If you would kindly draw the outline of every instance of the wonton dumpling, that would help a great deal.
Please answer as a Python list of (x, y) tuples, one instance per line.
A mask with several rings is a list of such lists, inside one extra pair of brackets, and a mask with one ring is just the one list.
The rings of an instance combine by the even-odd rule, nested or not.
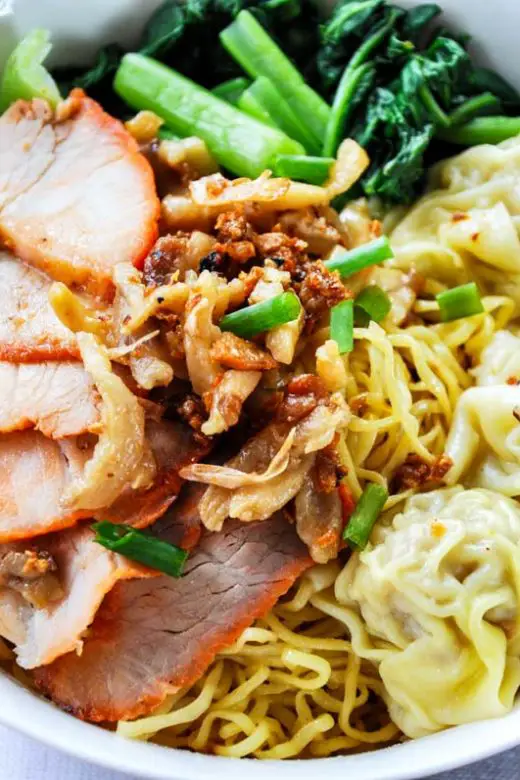
[(434, 188), (417, 202), (393, 231), (391, 237), (396, 259), (391, 263), (405, 270), (414, 267), (421, 273), (451, 286), (476, 279), (485, 294), (509, 295), (520, 308), (520, 136), (495, 146), (484, 145), (472, 148), (436, 167), (431, 182)]
[(446, 482), (453, 485), (462, 480), (466, 484), (492, 489), (509, 496), (520, 496), (520, 422), (518, 418), (520, 411), (520, 386), (503, 384), (474, 387), (464, 391), (458, 401), (444, 452), (453, 461), (453, 465), (445, 477)]
[(380, 543), (352, 557), (336, 585), (336, 597), (344, 604), (355, 605), (363, 619), (369, 636), (362, 639), (353, 633), (354, 650), (367, 658), (377, 658), (391, 717), (408, 737), (418, 737), (445, 727), (502, 715), (511, 710), (516, 692), (520, 686), (519, 604), (520, 600), (520, 506), (514, 501), (487, 490), (455, 488), (443, 489), (411, 497), (391, 526), (377, 531)]
[(520, 338), (509, 331), (498, 331), (488, 346), (482, 352), (479, 366), (473, 372), (479, 386), (490, 386), (502, 384), (514, 384), (514, 381), (520, 381)]

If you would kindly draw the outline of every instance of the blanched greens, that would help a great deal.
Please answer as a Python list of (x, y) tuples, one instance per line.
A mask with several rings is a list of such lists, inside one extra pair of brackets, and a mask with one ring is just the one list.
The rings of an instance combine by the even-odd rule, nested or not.
[[(279, 130), (312, 155), (312, 164), (297, 163), (300, 177), (316, 182), (319, 156), (334, 158), (343, 139), (351, 136), (367, 150), (371, 163), (357, 189), (388, 203), (407, 203), (414, 199), (423, 187), (426, 167), (450, 152), (450, 146), (498, 141), (516, 134), (520, 128), (520, 95), (495, 72), (475, 66), (468, 51), (469, 37), (437, 25), (441, 9), (436, 3), (426, 3), (407, 10), (385, 0), (339, 0), (329, 18), (320, 22), (312, 0), (166, 0), (148, 21), (137, 51), (160, 61), (237, 107), (237, 111), (255, 116), (274, 131)], [(104, 48), (91, 68), (59, 71), (63, 95), (72, 86), (81, 86), (113, 113), (122, 116), (129, 111), (113, 90), (113, 79), (124, 53), (114, 44)], [(286, 150), (284, 154), (299, 156), (299, 152)], [(271, 167), (281, 169), (274, 157)]]
[(474, 66), (466, 48), (467, 36), (455, 36), (442, 29), (432, 30), (432, 23), (442, 10), (436, 4), (425, 4), (406, 11), (383, 0), (343, 0), (336, 7), (331, 17), (321, 28), (322, 43), (318, 56), (318, 68), (327, 94), (334, 95), (331, 115), (325, 138), (323, 154), (334, 155), (343, 137), (353, 137), (367, 150), (372, 164), (361, 181), (366, 196), (376, 195), (389, 202), (409, 202), (417, 195), (423, 184), (426, 152), (432, 160), (446, 153), (444, 148), (435, 154), (436, 138), (439, 133), (447, 140), (468, 137), (450, 129), (481, 114), (501, 114), (517, 111), (520, 107), (520, 97), (505, 81), (491, 72)]
[[(152, 15), (145, 28), (136, 51), (155, 58), (207, 88), (211, 88), (224, 81), (243, 74), (241, 69), (221, 45), (219, 35), (236, 17), (241, 10), (248, 9), (269, 32), (286, 53), (306, 73), (313, 69), (319, 41), (318, 15), (315, 6), (308, 0), (166, 0)], [(84, 88), (94, 97), (102, 101), (108, 110), (121, 110), (117, 100), (110, 102), (112, 81), (124, 51), (114, 43), (101, 49), (93, 65), (87, 68), (61, 68), (54, 73), (65, 93), (73, 86)]]

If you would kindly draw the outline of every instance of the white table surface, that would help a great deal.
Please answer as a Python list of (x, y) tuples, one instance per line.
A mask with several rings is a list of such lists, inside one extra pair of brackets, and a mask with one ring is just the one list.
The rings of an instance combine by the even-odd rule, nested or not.
[[(121, 773), (109, 771), (73, 759), (39, 744), (19, 734), (0, 726), (0, 780), (133, 780), (129, 776)], [(520, 748), (465, 769), (436, 776), (435, 780), (520, 780)]]

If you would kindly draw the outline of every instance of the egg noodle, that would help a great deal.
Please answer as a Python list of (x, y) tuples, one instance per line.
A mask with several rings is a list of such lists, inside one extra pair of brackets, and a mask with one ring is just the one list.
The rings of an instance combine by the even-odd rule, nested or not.
[[(395, 228), (391, 236), (396, 258), (387, 265), (396, 274), (419, 273), (425, 280), (403, 325), (390, 321), (354, 329), (354, 350), (340, 359), (347, 380), (342, 391), (353, 415), (337, 446), (346, 474), (343, 481), (356, 501), (369, 481), (389, 487), (390, 496), (379, 526), (386, 527), (420, 487), (399, 478), (401, 467), (413, 456), (433, 471), (444, 455), (459, 399), (476, 382), (474, 369), (497, 332), (505, 330), (518, 313), (520, 266), (520, 195), (516, 183), (520, 180), (520, 141), (472, 149), (440, 166), (433, 174), (433, 191), (423, 197)], [(351, 570), (359, 557), (354, 553), (346, 567), (338, 560), (310, 569), (270, 613), (246, 630), (232, 646), (222, 650), (200, 679), (190, 687), (171, 694), (151, 716), (118, 723), (119, 734), (174, 747), (226, 756), (277, 759), (330, 756), (367, 750), (401, 740), (403, 722), (378, 668), (389, 640), (371, 641), (357, 609), (350, 599)], [(476, 279), (483, 293), (484, 313), (440, 324), (435, 294), (449, 286)], [(326, 322), (308, 339), (296, 363), (297, 370), (321, 373), (316, 353), (330, 338)], [(11, 666), (16, 676), (25, 675), (13, 662), (13, 653), (0, 640), (0, 662)], [(407, 735), (420, 730), (413, 725), (405, 729)], [(371, 280), (378, 282), (378, 268)]]
[[(347, 377), (345, 397), (354, 415), (338, 447), (347, 474), (344, 481), (357, 501), (367, 480), (392, 487), (383, 526), (418, 488), (400, 484), (393, 479), (410, 454), (432, 467), (443, 455), (458, 399), (475, 382), (470, 367), (478, 365), (482, 352), (516, 313), (517, 303), (509, 296), (510, 286), (505, 270), (520, 263), (517, 229), (520, 219), (520, 203), (515, 203), (509, 180), (518, 174), (519, 142), (474, 149), (446, 163), (435, 174), (435, 182), (443, 188), (424, 197), (394, 231), (395, 268), (405, 272), (415, 268), (427, 278), (406, 328), (387, 322), (354, 329), (354, 352), (342, 358)], [(402, 735), (388, 714), (384, 687), (368, 647), (362, 657), (353, 651), (367, 641), (358, 612), (348, 601), (349, 580), (336, 561), (306, 572), (289, 595), (264, 618), (245, 631), (236, 643), (221, 653), (194, 687), (172, 694), (153, 716), (119, 724), (118, 733), (167, 745), (233, 757), (282, 758), (328, 756), (365, 750), (397, 741)], [(439, 323), (434, 295), (448, 285), (476, 279), (488, 294), (483, 299), (485, 313), (447, 323)], [(315, 370), (315, 350), (330, 337), (327, 325), (313, 335), (300, 358), (303, 370)], [(459, 227), (471, 221), (471, 231)]]

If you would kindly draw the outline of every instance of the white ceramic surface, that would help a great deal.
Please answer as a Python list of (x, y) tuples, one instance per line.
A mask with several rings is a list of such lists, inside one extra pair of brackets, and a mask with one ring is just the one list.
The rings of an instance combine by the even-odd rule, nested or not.
[[(288, 780), (313, 780), (318, 772), (329, 780), (343, 780), (348, 777), (358, 780), (411, 780), (470, 763), (520, 744), (520, 707), (505, 718), (458, 727), (436, 735), (371, 753), (316, 761), (262, 762), (199, 755), (126, 740), (89, 724), (82, 723), (35, 696), (4, 675), (0, 674), (0, 721), (50, 745), (86, 760), (143, 777), (156, 779), (203, 780), (215, 776), (235, 780), (248, 776), (252, 780), (266, 780), (279, 774)], [(70, 61), (71, 54), (84, 61), (99, 45), (115, 39), (129, 43), (137, 36), (144, 20), (161, 0), (0, 0), (0, 65), (18, 36), (34, 26), (43, 26), (52, 30), (56, 46), (53, 55), (57, 61)], [(518, 30), (520, 26), (520, 0), (439, 0), (446, 12), (446, 19), (456, 28), (467, 30), (474, 36), (474, 47), (483, 62), (490, 64), (520, 86), (520, 59), (518, 55)], [(413, 5), (415, 0), (402, 0), (402, 5)]]

